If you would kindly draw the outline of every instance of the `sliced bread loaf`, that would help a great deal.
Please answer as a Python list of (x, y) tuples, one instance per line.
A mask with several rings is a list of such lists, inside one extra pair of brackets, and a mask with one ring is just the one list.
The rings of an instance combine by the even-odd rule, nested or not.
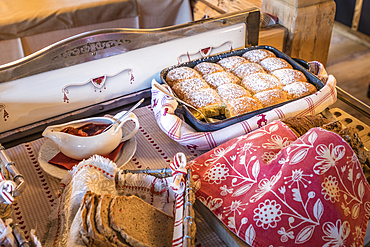
[(108, 213), (109, 209), (109, 206), (113, 198), (113, 196), (109, 194), (104, 194), (106, 195), (102, 195), (98, 204), (96, 211), (96, 226), (98, 230), (101, 234), (110, 238), (114, 237), (115, 232), (114, 231), (109, 225), (109, 217)]
[(165, 246), (172, 246), (173, 233), (174, 227), (174, 218), (171, 216), (166, 214), (152, 206), (136, 196), (120, 196), (112, 199), (109, 210), (109, 218), (111, 227), (120, 233), (123, 238), (130, 244), (135, 247), (150, 246), (160, 247)]
[(89, 209), (87, 215), (86, 220), (88, 228), (88, 234), (90, 238), (95, 246), (116, 246), (116, 245), (112, 243), (102, 235), (100, 234), (96, 228), (95, 218), (96, 210), (99, 201), (101, 196), (96, 194), (92, 196), (91, 197), (91, 201)]
[(91, 203), (91, 197), (93, 194), (92, 192), (88, 191), (87, 191), (84, 196), (80, 204), (81, 209), (82, 227), (80, 230), (81, 235), (86, 236), (85, 238), (87, 238), (88, 234), (88, 228), (86, 219), (89, 207)]
[(96, 220), (96, 227), (100, 234), (101, 234), (105, 237), (110, 241), (114, 243), (118, 246), (120, 247), (129, 246), (127, 242), (121, 237), (119, 233), (110, 227), (109, 220), (109, 208), (111, 201), (115, 197), (109, 194), (105, 194), (100, 197), (100, 200), (96, 209), (95, 222)]

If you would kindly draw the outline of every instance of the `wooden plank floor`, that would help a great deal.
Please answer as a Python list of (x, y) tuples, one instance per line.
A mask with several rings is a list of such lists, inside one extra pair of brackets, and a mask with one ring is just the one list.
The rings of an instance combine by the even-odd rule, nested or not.
[[(370, 43), (360, 39), (357, 37), (348, 33), (344, 27), (338, 23), (335, 23), (330, 46), (328, 61), (326, 67), (328, 73), (332, 74), (336, 77), (338, 86), (354, 96), (366, 104), (370, 106), (370, 98), (367, 97), (367, 94), (370, 82)], [(349, 106), (338, 100), (332, 107), (337, 107), (345, 111), (359, 120), (370, 126), (370, 120)]]

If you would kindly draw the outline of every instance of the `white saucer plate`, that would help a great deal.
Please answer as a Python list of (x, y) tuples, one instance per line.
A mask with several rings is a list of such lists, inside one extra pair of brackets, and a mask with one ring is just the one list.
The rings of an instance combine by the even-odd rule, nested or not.
[[(48, 139), (42, 144), (39, 152), (38, 161), (42, 169), (47, 173), (55, 178), (62, 179), (64, 175), (69, 171), (47, 162), (51, 159), (57, 154), (59, 153), (59, 150), (52, 140)], [(114, 162), (117, 164), (117, 168), (122, 167), (129, 162), (135, 153), (136, 152), (137, 144), (135, 136), (130, 139), (124, 143)], [(124, 134), (129, 132), (124, 126), (122, 129)]]

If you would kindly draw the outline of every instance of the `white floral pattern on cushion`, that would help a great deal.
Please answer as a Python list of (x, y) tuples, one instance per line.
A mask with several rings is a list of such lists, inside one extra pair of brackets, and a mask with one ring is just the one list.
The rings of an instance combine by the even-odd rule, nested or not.
[(197, 198), (202, 202), (233, 232), (250, 245), (255, 246), (295, 246), (303, 244), (309, 246), (355, 246), (362, 245), (370, 213), (370, 188), (363, 174), (359, 161), (350, 146), (338, 135), (320, 128), (314, 128), (298, 139), (286, 125), (279, 121), (275, 121), (251, 133), (235, 138), (220, 146), (189, 162), (187, 166), (192, 169), (195, 188)]

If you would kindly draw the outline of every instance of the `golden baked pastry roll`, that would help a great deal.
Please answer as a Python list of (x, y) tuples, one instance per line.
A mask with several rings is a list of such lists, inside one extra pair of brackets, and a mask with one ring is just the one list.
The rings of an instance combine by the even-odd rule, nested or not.
[(235, 84), (226, 84), (219, 86), (217, 89), (218, 94), (219, 94), (222, 101), (225, 105), (234, 99), (244, 97), (251, 97), (251, 95), (246, 89), (239, 85)]
[(192, 78), (197, 78), (195, 77), (201, 78), (201, 76), (198, 72), (193, 69), (189, 67), (184, 66), (182, 67), (178, 67), (171, 70), (167, 73), (166, 77), (166, 81), (169, 85), (171, 87), (176, 83), (184, 80)]
[(238, 56), (232, 56), (224, 58), (219, 61), (218, 60), (218, 64), (224, 68), (225, 70), (230, 72), (234, 70), (237, 67), (244, 63), (248, 63), (248, 62), (245, 58)]
[(287, 101), (287, 94), (283, 91), (279, 89), (273, 89), (271, 90), (263, 91), (255, 94), (253, 97), (261, 106), (262, 108), (281, 103)]
[(272, 74), (276, 76), (280, 81), (283, 86), (296, 82), (301, 81), (308, 82), (308, 81), (306, 77), (301, 71), (293, 69), (280, 69), (272, 72)]
[(185, 97), (185, 95), (189, 94), (197, 90), (204, 88), (208, 88), (210, 87), (203, 79), (199, 78), (192, 78), (190, 79), (184, 80), (174, 84), (172, 88), (172, 89), (175, 93), (180, 99), (184, 99)]
[(267, 58), (261, 61), (261, 63), (260, 63), (265, 70), (269, 73), (271, 73), (276, 70), (281, 69), (293, 69), (293, 67), (285, 60), (281, 58), (273, 57), (269, 57), (271, 58)]
[(228, 118), (240, 115), (246, 113), (254, 111), (259, 109), (260, 107), (257, 101), (250, 97), (240, 97), (242, 98), (237, 98), (230, 101), (227, 105), (225, 109), (225, 114), (226, 118)]
[(256, 73), (265, 73), (265, 71), (261, 65), (256, 63), (244, 63), (237, 67), (232, 71), (235, 75), (242, 79), (251, 74)]
[(257, 73), (249, 75), (242, 80), (241, 85), (253, 94), (255, 94), (263, 91), (275, 89), (279, 89), (283, 88), (278, 78), (270, 74), (264, 73)]
[(229, 72), (223, 71), (219, 72), (217, 72), (210, 74), (206, 75), (203, 77), (206, 83), (207, 83), (212, 87), (216, 88), (221, 85), (226, 84), (240, 84), (240, 78)]
[[(215, 89), (209, 88), (203, 88), (198, 90), (197, 90), (185, 95), (184, 100), (185, 101), (193, 106), (197, 109), (199, 110), (208, 117), (213, 117), (217, 116), (221, 114), (223, 108), (220, 96), (218, 94)], [(200, 117), (195, 114), (198, 119)]]
[(286, 92), (287, 94), (288, 100), (289, 100), (312, 94), (313, 92), (314, 94), (317, 90), (315, 86), (307, 82), (294, 82), (283, 87), (282, 90)]
[(255, 63), (259, 63), (263, 60), (270, 57), (276, 57), (276, 55), (272, 52), (268, 50), (264, 49), (256, 49), (245, 52), (242, 56), (242, 57), (246, 58), (249, 61)]
[(198, 64), (193, 68), (199, 73), (199, 74), (203, 76), (213, 73), (217, 72), (224, 71), (224, 70), (221, 66), (216, 63), (206, 62), (202, 62)]

